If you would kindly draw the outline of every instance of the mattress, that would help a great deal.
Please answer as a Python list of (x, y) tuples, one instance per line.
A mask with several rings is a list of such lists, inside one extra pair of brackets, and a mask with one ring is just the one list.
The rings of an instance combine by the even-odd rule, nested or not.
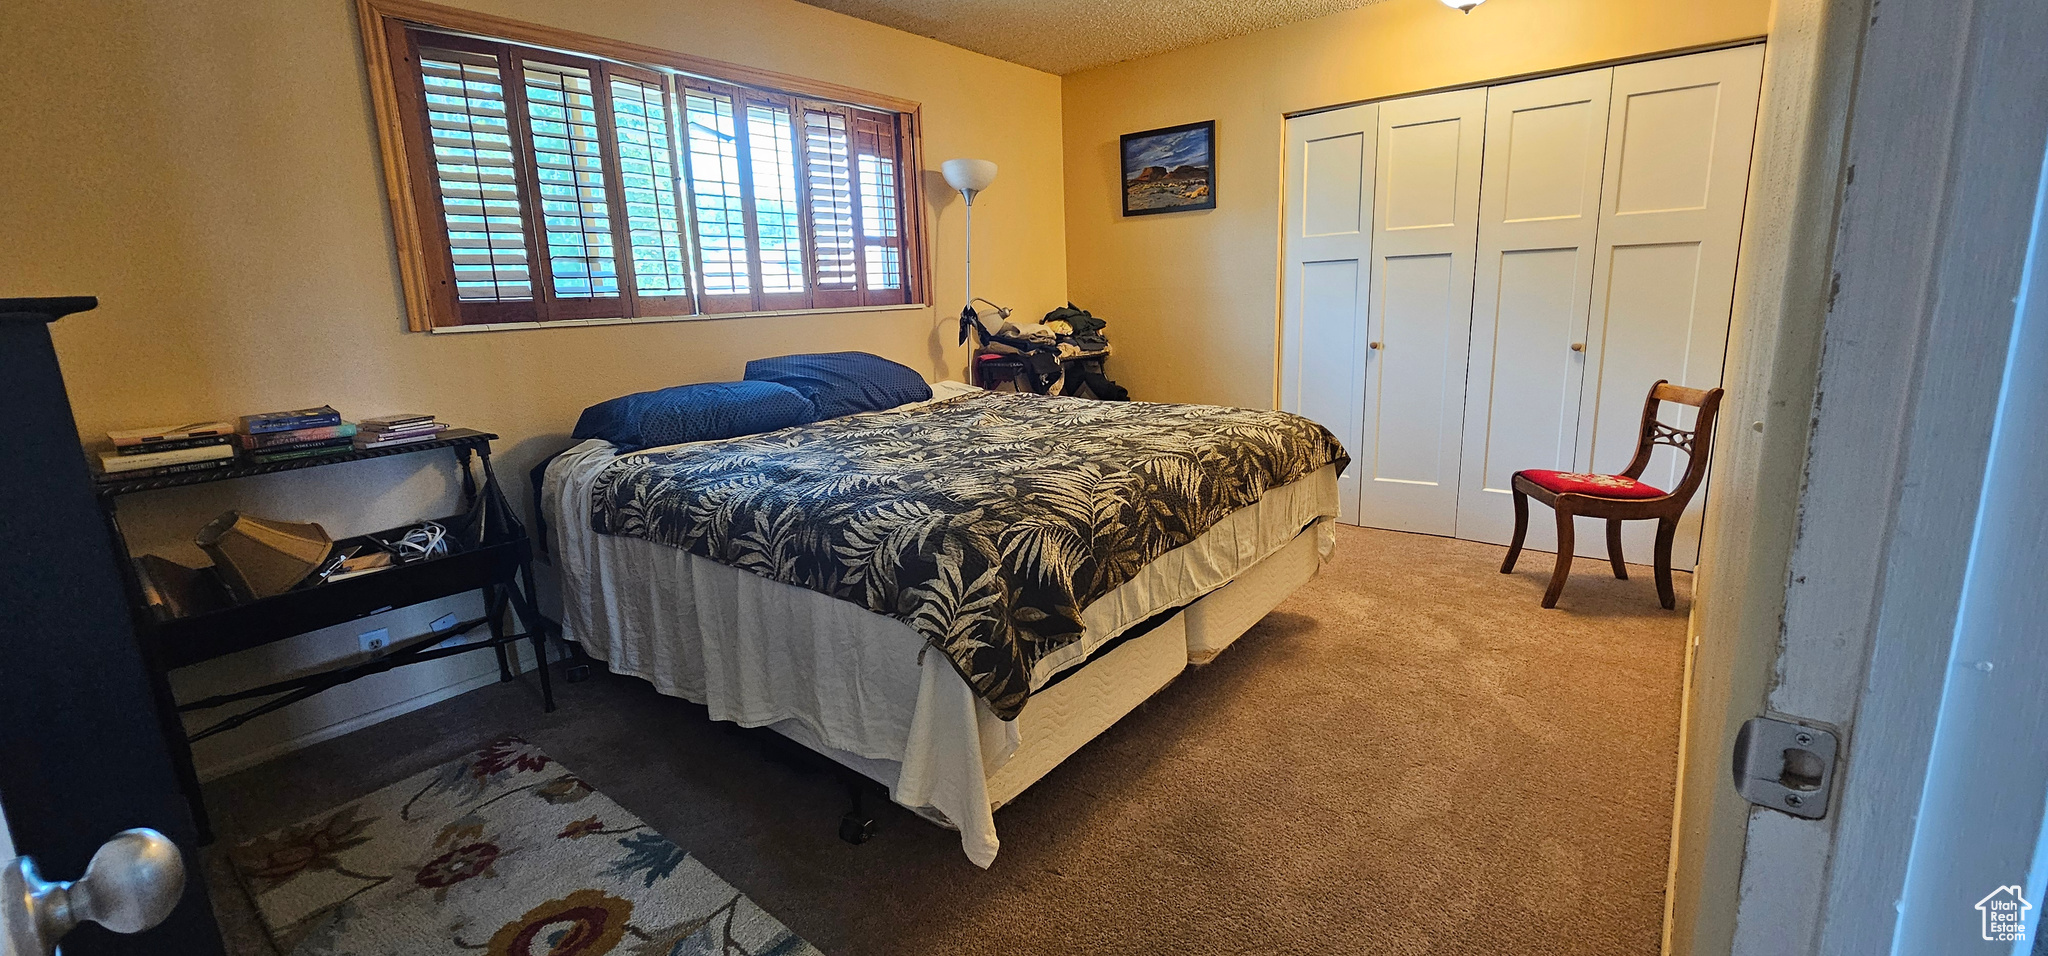
[(1176, 614), (1159, 626), (1104, 653), (1058, 683), (1034, 695), (1016, 722), (1023, 744), (987, 778), (987, 791), (993, 808), (1008, 803), (1044, 775), (1173, 680), (1187, 666), (1184, 614)]
[[(1224, 587), (1197, 600), (1153, 629), (1089, 660), (1070, 675), (1037, 693), (1017, 722), (1018, 742), (1008, 759), (987, 775), (987, 791), (992, 810), (1000, 808), (1171, 682), (1191, 663), (1206, 663), (1318, 570), (1334, 537), (1330, 522), (1321, 521), (1299, 533), (1295, 540)], [(890, 761), (867, 758), (828, 746), (801, 721), (785, 719), (768, 727), (885, 785), (898, 776), (898, 766)], [(924, 814), (936, 824), (954, 827), (943, 815)], [(1199, 638), (1192, 621), (1204, 621)]]
[(1188, 662), (1198, 665), (1208, 663), (1282, 602), (1286, 597), (1315, 576), (1334, 543), (1334, 529), (1329, 522), (1319, 522), (1290, 543), (1187, 608), (1184, 615)]
[[(992, 811), (1170, 680), (1189, 660), (1184, 615), (1120, 645), (1032, 698), (1018, 721), (997, 720), (942, 654), (928, 652), (917, 634), (901, 622), (817, 592), (784, 584), (642, 539), (598, 534), (590, 530), (589, 483), (618, 455), (607, 443), (591, 440), (565, 452), (546, 468), (541, 509), (556, 534), (554, 560), (563, 577), (563, 632), (616, 671), (646, 679), (662, 692), (706, 704), (713, 719), (772, 728), (883, 783), (896, 802), (960, 829), (965, 854), (980, 866), (990, 865), (999, 849)], [(1307, 535), (1317, 560), (1326, 554), (1336, 503), (1335, 468), (1326, 467), (1234, 512), (1194, 542), (1153, 562), (1134, 579), (1084, 610), (1084, 637), (1034, 668), (1033, 687), (1042, 688), (1124, 631), (1167, 610), (1192, 604)]]

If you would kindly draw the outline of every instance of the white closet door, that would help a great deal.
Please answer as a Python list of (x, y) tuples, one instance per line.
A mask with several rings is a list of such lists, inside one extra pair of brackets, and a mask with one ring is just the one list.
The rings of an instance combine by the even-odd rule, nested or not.
[[(1608, 114), (1611, 70), (1603, 69), (1490, 88), (1488, 98), (1471, 342), (1457, 526), (1457, 537), (1506, 544), (1513, 534), (1511, 475), (1525, 468), (1571, 470), (1576, 453)], [(1534, 520), (1525, 547), (1555, 550), (1555, 524)]]
[(1354, 460), (1360, 476), (1360, 523), (1371, 527), (1444, 535), (1455, 534), (1466, 362), (1472, 311), (1472, 289), (1486, 90), (1472, 89), (1380, 103), (1375, 180), (1363, 432)]
[[(1360, 452), (1364, 381), (1366, 309), (1372, 223), (1373, 176), (1378, 106), (1370, 104), (1290, 119), (1287, 123), (1283, 257), (1283, 322), (1280, 407), (1316, 421), (1331, 430), (1355, 458)], [(1359, 469), (1355, 464), (1340, 477), (1341, 522), (1358, 522)]]
[[(1624, 467), (1636, 447), (1642, 405), (1651, 384), (1658, 379), (1704, 389), (1721, 384), (1764, 50), (1758, 45), (1614, 67), (1592, 310), (1576, 468), (1609, 474)], [(1704, 489), (1688, 509), (1673, 548), (1673, 566), (1690, 568), (1696, 563)], [(1660, 445), (1642, 480), (1669, 490), (1683, 473), (1685, 456)], [(1651, 559), (1655, 522), (1627, 523), (1622, 549), (1629, 560), (1646, 563)], [(1575, 536), (1581, 554), (1605, 556), (1604, 529), (1586, 519)], [(1667, 405), (1664, 420), (1690, 427), (1692, 410)]]

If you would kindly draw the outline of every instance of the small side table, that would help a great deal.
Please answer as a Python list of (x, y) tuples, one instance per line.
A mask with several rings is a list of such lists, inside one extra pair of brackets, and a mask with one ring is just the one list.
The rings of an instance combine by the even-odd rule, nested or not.
[[(560, 627), (540, 613), (535, 601), (531, 543), (491, 470), (490, 442), (498, 436), (470, 429), (450, 429), (430, 441), (264, 464), (242, 463), (214, 470), (135, 479), (111, 476), (95, 481), (95, 490), (121, 569), (175, 767), (204, 840), (212, 837), (189, 745), (331, 688), (399, 667), (488, 648), (496, 652), (502, 681), (515, 679), (507, 647), (526, 640), (534, 651), (544, 709), (555, 709), (544, 636)], [(280, 472), (451, 449), (461, 474), (464, 512), (436, 521), (447, 527), (482, 527), (445, 554), (329, 583), (307, 586), (255, 601), (225, 605), (176, 617), (162, 615), (147, 599), (118, 520), (117, 501), (124, 496), (152, 490), (250, 478)], [(444, 630), (394, 641), (378, 655), (311, 674), (181, 704), (175, 701), (167, 678), (170, 671), (363, 617), (469, 591), (484, 591), (486, 615)], [(179, 714), (282, 694), (187, 737)], [(490, 639), (444, 647), (438, 645), (480, 626), (489, 628)], [(522, 627), (516, 633), (505, 626), (508, 605)], [(472, 462), (481, 464), (483, 482), (478, 484)]]
[[(970, 369), (970, 383), (978, 387), (992, 389), (995, 385), (1007, 383), (1016, 391), (1050, 394), (1050, 388), (1039, 386), (1027, 360), (1019, 355), (977, 350), (972, 359)], [(1102, 369), (1102, 363), (1110, 353), (1106, 349), (1061, 358), (1063, 387), (1061, 395), (1076, 395), (1077, 370), (1091, 367), (1099, 373)]]

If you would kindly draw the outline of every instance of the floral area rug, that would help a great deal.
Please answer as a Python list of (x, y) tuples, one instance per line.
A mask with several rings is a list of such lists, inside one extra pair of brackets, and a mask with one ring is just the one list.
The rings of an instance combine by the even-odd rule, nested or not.
[(526, 741), (508, 736), (446, 766), (417, 775), (341, 808), (242, 844), (229, 854), (281, 954), (296, 956), (399, 956), (472, 952), (494, 956), (792, 956), (818, 952), (697, 861)]

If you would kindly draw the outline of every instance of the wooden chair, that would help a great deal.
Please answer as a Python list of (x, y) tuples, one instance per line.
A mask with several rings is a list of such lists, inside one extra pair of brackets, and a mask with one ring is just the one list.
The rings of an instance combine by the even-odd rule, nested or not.
[[(1557, 525), (1558, 552), (1552, 578), (1542, 600), (1543, 608), (1554, 608), (1566, 582), (1573, 559), (1575, 515), (1606, 519), (1609, 558), (1616, 579), (1627, 580), (1621, 541), (1622, 521), (1657, 519), (1654, 562), (1656, 586), (1663, 609), (1675, 608), (1670, 565), (1671, 549), (1680, 516), (1704, 479), (1718, 408), (1724, 393), (1722, 388), (1704, 390), (1680, 387), (1659, 379), (1650, 389), (1641, 421), (1638, 446), (1628, 466), (1618, 475), (1587, 474), (1528, 469), (1514, 474), (1512, 482), (1515, 531), (1500, 572), (1511, 574), (1522, 549), (1528, 522), (1528, 497), (1554, 508)], [(1668, 492), (1639, 481), (1657, 444), (1666, 444), (1688, 454), (1687, 468), (1676, 488)], [(1658, 406), (1665, 400), (1698, 408), (1694, 429), (1685, 431), (1657, 421)]]

